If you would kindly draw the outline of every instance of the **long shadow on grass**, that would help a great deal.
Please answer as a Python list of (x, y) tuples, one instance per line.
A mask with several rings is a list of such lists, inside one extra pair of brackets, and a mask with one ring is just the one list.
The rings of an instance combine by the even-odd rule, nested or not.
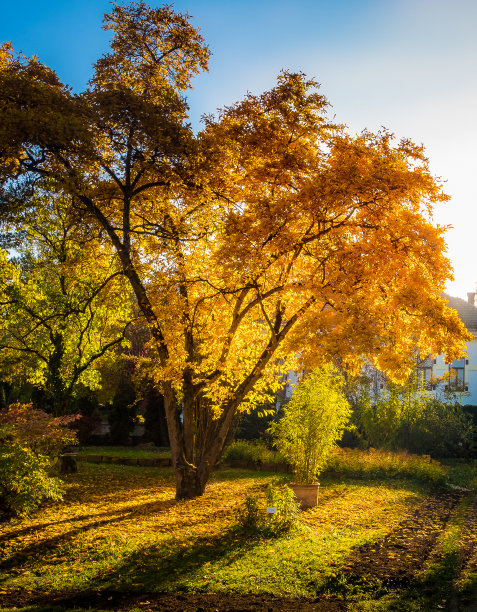
[[(44, 538), (39, 542), (28, 544), (8, 558), (0, 562), (0, 569), (7, 570), (22, 565), (25, 569), (30, 563), (35, 565), (35, 557), (49, 555), (54, 556), (56, 550), (71, 541), (77, 536), (99, 527), (117, 524), (130, 519), (135, 516), (145, 517), (166, 512), (178, 504), (185, 504), (180, 502), (171, 499), (167, 500), (150, 502), (140, 505), (136, 505), (102, 514), (105, 518), (95, 520), (85, 525), (71, 529), (63, 533)], [(192, 527), (202, 520), (199, 516), (196, 520), (191, 520), (190, 515), (186, 514), (189, 518), (180, 520), (180, 527)], [(224, 509), (219, 508), (214, 512), (209, 511), (209, 515), (215, 516), (224, 513)], [(161, 526), (164, 531), (170, 531), (170, 527), (166, 524)], [(9, 538), (15, 537), (15, 533), (10, 533)], [(114, 518), (110, 517), (120, 514)]]
[(228, 529), (214, 536), (203, 536), (185, 544), (176, 543), (175, 548), (155, 545), (136, 551), (106, 575), (101, 573), (89, 584), (90, 588), (105, 588), (123, 591), (175, 592), (192, 590), (206, 593), (209, 580), (205, 575), (200, 584), (186, 585), (187, 580), (193, 578), (205, 567), (222, 560), (224, 564), (233, 564), (253, 548), (264, 542), (264, 538), (241, 533), (233, 529)]
[[(36, 556), (54, 555), (57, 549), (72, 541), (78, 536), (97, 528), (119, 524), (136, 516), (145, 518), (151, 515), (166, 513), (178, 504), (185, 504), (172, 499), (173, 492), (171, 488), (171, 499), (159, 500), (127, 506), (120, 509), (111, 508), (104, 512), (93, 515), (85, 514), (61, 520), (57, 520), (12, 530), (0, 537), (0, 543), (12, 539), (19, 538), (17, 552), (8, 558), (0, 561), (0, 569), (9, 569), (28, 562), (34, 564)], [(28, 543), (21, 548), (21, 538), (40, 532), (46, 528), (69, 523), (73, 525), (83, 521), (90, 521), (85, 524), (72, 528), (62, 533), (43, 538), (39, 541)], [(192, 527), (204, 519), (199, 514), (197, 519), (191, 519), (192, 514), (185, 512), (186, 518), (181, 519), (177, 525), (181, 527)], [(228, 512), (219, 506), (212, 514), (215, 517)], [(170, 527), (166, 524), (162, 524), (154, 531), (170, 531)], [(401, 482), (392, 483), (395, 487), (409, 488), (409, 483)], [(341, 495), (339, 491), (325, 497), (328, 503), (333, 497)], [(345, 478), (341, 484), (345, 484), (349, 479)], [(108, 494), (114, 494), (115, 490), (109, 490)], [(236, 477), (244, 477), (243, 472)], [(129, 499), (131, 496), (131, 489), (129, 489)], [(92, 501), (88, 494), (88, 502)]]
[[(168, 500), (160, 500), (139, 505), (124, 507), (119, 510), (113, 509), (95, 514), (93, 518), (90, 514), (84, 514), (66, 518), (62, 520), (57, 520), (36, 524), (10, 531), (0, 536), (0, 543), (13, 539), (31, 535), (52, 526), (56, 526), (68, 523), (76, 523), (89, 520), (107, 517), (116, 517), (116, 519), (109, 518), (108, 520), (94, 521), (69, 532), (73, 534), (80, 531), (85, 531), (91, 528), (105, 524), (128, 518), (136, 513), (140, 513), (144, 516), (163, 511), (168, 509), (176, 503), (172, 498)], [(117, 518), (118, 513), (122, 516)]]
[(174, 488), (174, 473), (172, 468), (153, 468), (127, 466), (112, 464), (87, 464), (86, 472), (82, 472), (66, 477), (65, 482), (70, 485), (66, 492), (65, 502), (77, 500), (78, 490), (83, 495), (87, 494), (90, 501), (104, 498), (105, 493), (114, 494), (117, 501), (121, 501), (121, 493), (123, 498), (129, 498), (131, 494), (131, 488), (147, 488), (144, 483), (149, 482), (151, 487), (157, 486), (159, 482), (162, 486)]
[[(81, 496), (90, 504), (99, 499), (104, 501), (106, 495), (114, 499), (115, 504), (126, 499), (130, 500), (135, 492), (131, 485), (130, 479), (124, 478), (117, 481), (108, 481), (107, 491), (97, 492), (98, 487), (90, 483), (85, 484), (78, 482), (76, 487), (68, 490), (62, 503), (67, 506), (69, 502), (78, 500), (78, 488), (81, 492)], [(11, 530), (0, 536), (0, 543), (16, 538), (31, 535), (49, 527), (69, 523), (76, 523), (93, 519), (92, 514), (80, 514), (60, 520), (57, 519)], [(127, 506), (119, 510), (113, 509), (95, 514), (93, 518), (112, 517), (120, 514), (129, 515), (146, 511), (144, 515), (151, 514), (169, 508), (169, 504), (174, 505), (176, 501), (170, 500), (151, 502), (141, 505)], [(151, 483), (151, 488), (158, 486), (154, 479), (159, 478), (164, 489), (169, 491), (172, 497), (174, 493), (174, 476), (171, 467), (166, 470), (154, 471), (158, 468), (144, 468), (150, 471)], [(214, 481), (242, 479), (250, 475), (247, 471), (229, 470), (215, 475)], [(78, 530), (82, 531), (88, 529), (91, 525), (86, 525)], [(0, 522), (0, 528), (3, 522), (8, 527), (8, 518)], [(158, 504), (166, 504), (162, 509)], [(71, 483), (74, 476), (69, 477)], [(95, 523), (101, 525), (105, 521)]]

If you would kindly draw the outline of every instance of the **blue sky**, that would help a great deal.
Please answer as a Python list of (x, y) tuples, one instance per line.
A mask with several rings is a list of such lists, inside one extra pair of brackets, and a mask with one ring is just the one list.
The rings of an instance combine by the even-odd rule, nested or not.
[[(477, 254), (473, 248), (477, 240), (477, 3), (473, 0), (280, 0), (181, 0), (174, 3), (175, 10), (193, 15), (193, 24), (200, 28), (213, 53), (209, 73), (199, 76), (189, 98), (193, 125), (198, 127), (201, 115), (241, 99), (247, 90), (257, 93), (272, 87), (281, 68), (300, 70), (319, 81), (338, 121), (346, 123), (353, 132), (385, 126), (400, 137), (405, 136), (425, 145), (435, 174), (446, 180), (446, 189), (453, 201), (436, 211), (435, 223), (454, 226), (447, 234), (449, 253), (457, 279), (447, 287), (450, 293), (462, 297), (475, 289), (477, 278)], [(78, 91), (84, 88), (91, 74), (92, 63), (107, 49), (108, 34), (101, 30), (102, 15), (111, 6), (104, 0), (11, 1), (1, 0), (0, 40), (9, 40), (27, 55), (36, 54), (59, 74), (60, 78)]]

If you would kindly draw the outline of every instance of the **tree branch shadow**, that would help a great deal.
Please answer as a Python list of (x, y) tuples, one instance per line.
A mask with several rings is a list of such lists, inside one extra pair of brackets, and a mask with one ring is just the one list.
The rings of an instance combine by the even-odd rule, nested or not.
[[(47, 555), (53, 556), (56, 551), (69, 542), (73, 542), (76, 537), (87, 532), (100, 527), (119, 524), (136, 516), (146, 517), (167, 512), (179, 505), (186, 508), (186, 504), (194, 502), (177, 501), (174, 499), (149, 502), (139, 505), (133, 505), (119, 510), (112, 510), (93, 517), (101, 516), (101, 520), (94, 520), (84, 525), (70, 529), (60, 534), (45, 538), (40, 541), (29, 544), (18, 550), (11, 556), (0, 561), (0, 569), (7, 570), (20, 565), (25, 569), (35, 564), (35, 559), (39, 556), (43, 557)], [(38, 525), (22, 529), (16, 532), (10, 532), (2, 541), (41, 531), (45, 527)], [(186, 512), (184, 518), (178, 521), (180, 528), (193, 527), (203, 520), (199, 515), (196, 519), (191, 519), (191, 514)], [(159, 526), (155, 530), (156, 534), (161, 531), (170, 532), (170, 525), (166, 523)], [(225, 511), (219, 506), (214, 512), (209, 512), (210, 518), (215, 518)], [(75, 522), (89, 518), (86, 514), (72, 519), (65, 520), (64, 523)]]
[[(188, 543), (170, 550), (163, 546), (153, 545), (132, 554), (106, 576), (98, 574), (91, 588), (157, 592), (185, 592), (190, 590), (186, 582), (201, 572), (204, 567), (223, 561), (227, 565), (234, 563), (245, 555), (256, 546), (271, 538), (267, 537), (241, 533), (233, 528), (229, 528), (214, 536), (205, 536), (197, 537), (192, 544)], [(193, 588), (195, 592), (207, 592), (208, 579), (205, 577), (201, 585), (194, 584)]]

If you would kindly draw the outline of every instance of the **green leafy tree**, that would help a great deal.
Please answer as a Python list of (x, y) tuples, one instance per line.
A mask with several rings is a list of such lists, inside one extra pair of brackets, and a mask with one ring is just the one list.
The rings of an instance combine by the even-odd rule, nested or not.
[(470, 457), (475, 452), (477, 431), (473, 424), (471, 415), (467, 414), (459, 403), (447, 403), (441, 398), (435, 398), (429, 397), (419, 418), (407, 432), (403, 442), (408, 450), (415, 453), (432, 455), (434, 457)]
[(21, 218), (12, 223), (4, 222), (3, 227), (12, 235), (19, 234), (22, 240), (16, 240), (15, 258), (9, 258), (6, 251), (0, 251), (0, 367), (4, 380), (17, 384), (21, 381), (37, 388), (33, 398), (38, 405), (58, 415), (68, 412), (71, 398), (79, 386), (95, 389), (100, 385), (99, 371), (93, 367), (105, 354), (124, 340), (124, 334), (132, 315), (132, 304), (125, 287), (124, 278), (113, 255), (95, 240), (95, 236), (80, 226), (74, 212), (64, 198), (49, 196), (33, 212), (23, 211)]
[(471, 420), (457, 400), (456, 394), (440, 388), (448, 381), (444, 380), (431, 393), (426, 389), (418, 373), (413, 373), (405, 384), (399, 385), (387, 381), (381, 389), (372, 389), (369, 379), (362, 377), (357, 381), (352, 401), (353, 412), (352, 421), (355, 430), (358, 434), (360, 444), (381, 449), (402, 450), (441, 457), (468, 455), (472, 450), (474, 443), (474, 428)]
[(373, 391), (369, 387), (365, 387), (355, 405), (355, 420), (364, 438), (369, 445), (378, 448), (407, 448), (405, 440), (409, 438), (410, 431), (419, 419), (425, 408), (428, 396), (418, 377), (413, 375), (405, 385), (400, 385), (389, 383), (382, 389)]
[(290, 400), (283, 407), (283, 417), (270, 428), (278, 450), (291, 463), (298, 484), (310, 484), (316, 482), (316, 478), (325, 465), (327, 457), (335, 444), (341, 437), (351, 414), (349, 405), (343, 393), (344, 381), (334, 366), (328, 364), (314, 370), (304, 377), (294, 392)]

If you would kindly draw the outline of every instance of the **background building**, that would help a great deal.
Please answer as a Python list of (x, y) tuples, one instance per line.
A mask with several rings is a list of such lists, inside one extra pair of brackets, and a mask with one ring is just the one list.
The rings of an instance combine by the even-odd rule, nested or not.
[(456, 392), (461, 404), (477, 405), (477, 308), (475, 304), (476, 293), (468, 293), (468, 301), (459, 298), (445, 295), (449, 307), (456, 310), (468, 331), (474, 335), (474, 339), (467, 343), (467, 357), (459, 360), (454, 360), (451, 364), (447, 364), (444, 359), (444, 355), (440, 355), (435, 358), (428, 358), (419, 365), (419, 370), (422, 374), (424, 381), (428, 384), (430, 391), (434, 387), (433, 382), (444, 377), (444, 386), (450, 391)]

